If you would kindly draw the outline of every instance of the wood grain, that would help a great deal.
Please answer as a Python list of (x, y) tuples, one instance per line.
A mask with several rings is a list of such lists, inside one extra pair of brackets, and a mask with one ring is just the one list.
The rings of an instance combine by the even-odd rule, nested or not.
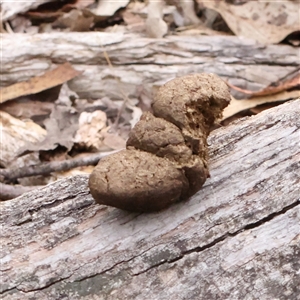
[(300, 278), (299, 268), (300, 244), (300, 166), (299, 127), (300, 99), (263, 112), (253, 117), (240, 120), (226, 127), (214, 131), (209, 138), (211, 163), (211, 177), (200, 191), (187, 202), (177, 204), (162, 212), (153, 214), (131, 213), (94, 204), (87, 187), (87, 176), (78, 176), (65, 179), (1, 204), (1, 257), (1, 299), (171, 299), (296, 299), (300, 294), (299, 286)]
[[(30, 35), (26, 34), (1, 34), (2, 50), (1, 86), (7, 86), (17, 82), (27, 80), (32, 77), (42, 74), (54, 65), (69, 62), (79, 71), (83, 71), (82, 75), (69, 82), (71, 88), (84, 98), (99, 98), (106, 97), (117, 100), (123, 100), (122, 92), (129, 97), (136, 98), (145, 94), (151, 98), (156, 89), (170, 79), (192, 73), (214, 73), (229, 81), (233, 85), (250, 90), (259, 90), (299, 69), (299, 50), (295, 47), (284, 45), (263, 45), (251, 40), (234, 36), (168, 36), (162, 39), (153, 39), (134, 34), (95, 32), (82, 33), (72, 32), (66, 34), (62, 32), (47, 33)], [(108, 66), (105, 56), (105, 51), (113, 64), (113, 69)], [(237, 97), (242, 95), (233, 90), (233, 95)]]

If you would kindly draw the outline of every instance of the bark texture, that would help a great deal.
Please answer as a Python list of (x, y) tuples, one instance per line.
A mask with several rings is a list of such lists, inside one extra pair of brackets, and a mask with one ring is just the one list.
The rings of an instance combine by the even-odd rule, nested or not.
[[(68, 61), (78, 70), (84, 73), (70, 82), (70, 87), (82, 97), (91, 98), (101, 98), (106, 96), (111, 99), (122, 100), (122, 93), (134, 98), (145, 94), (152, 98), (152, 94), (160, 86), (170, 79), (192, 73), (215, 73), (235, 85), (251, 90), (261, 89), (295, 71), (299, 68), (299, 50), (295, 47), (284, 45), (261, 45), (252, 40), (231, 36), (168, 36), (162, 39), (152, 39), (133, 34), (93, 32), (85, 33), (71, 32), (67, 34), (57, 32), (31, 35), (25, 34), (1, 34), (2, 50), (1, 86), (7, 86), (16, 82), (27, 80), (33, 76), (39, 75), (55, 65)], [(108, 67), (105, 57), (105, 50), (113, 65), (113, 69)], [(238, 92), (233, 91), (233, 96), (238, 96)]]
[(300, 198), (300, 152), (299, 143), (300, 121), (300, 99), (263, 112), (253, 117), (240, 120), (226, 127), (214, 131), (209, 138), (210, 150), (210, 167), (211, 177), (197, 194), (187, 201), (177, 204), (162, 212), (149, 214), (131, 213), (95, 204), (87, 187), (88, 176), (77, 176), (59, 181), (10, 201), (1, 204), (2, 243), (1, 260), (1, 291), (3, 300), (26, 299), (216, 299), (299, 299), (300, 291)]

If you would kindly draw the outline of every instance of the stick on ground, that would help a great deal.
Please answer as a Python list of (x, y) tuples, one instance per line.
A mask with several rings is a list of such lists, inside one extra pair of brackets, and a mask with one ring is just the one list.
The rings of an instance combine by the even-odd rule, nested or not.
[(21, 178), (39, 175), (48, 175), (53, 172), (66, 171), (77, 167), (91, 165), (96, 165), (100, 159), (115, 152), (120, 151), (118, 150), (114, 151), (104, 152), (97, 153), (83, 157), (77, 158), (61, 161), (54, 161), (37, 165), (29, 166), (24, 167), (16, 169), (1, 169), (0, 172), (1, 181), (5, 180), (6, 181), (10, 182), (19, 178)]

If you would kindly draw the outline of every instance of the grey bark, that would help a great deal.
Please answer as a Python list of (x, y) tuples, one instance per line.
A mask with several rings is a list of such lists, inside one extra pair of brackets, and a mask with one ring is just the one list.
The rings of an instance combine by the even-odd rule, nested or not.
[(131, 213), (95, 204), (89, 193), (86, 176), (77, 176), (55, 182), (45, 187), (1, 204), (1, 245), (1, 282), (2, 299), (160, 299), (290, 299), (299, 299), (300, 295), (300, 173), (300, 149), (299, 145), (300, 129), (300, 99), (263, 112), (253, 117), (239, 120), (229, 126), (215, 130), (209, 138), (211, 177), (200, 191), (188, 201), (173, 206), (162, 212), (150, 214)]
[[(175, 77), (197, 72), (216, 73), (231, 83), (240, 87), (252, 90), (261, 89), (293, 72), (299, 69), (299, 50), (295, 47), (284, 45), (261, 45), (252, 40), (231, 36), (168, 36), (162, 39), (152, 39), (133, 34), (94, 32), (85, 33), (71, 32), (73, 33), (54, 32), (34, 35), (22, 34), (1, 34), (2, 50), (1, 86), (6, 86), (41, 74), (54, 65), (69, 61), (77, 70), (85, 72), (70, 82), (70, 87), (84, 98), (101, 98), (106, 96), (112, 99), (118, 100), (122, 99), (122, 92), (134, 98), (145, 94), (150, 97), (160, 85)], [(113, 69), (109, 68), (104, 53), (106, 51), (113, 65)], [(239, 93), (233, 90), (233, 95), (239, 97)]]

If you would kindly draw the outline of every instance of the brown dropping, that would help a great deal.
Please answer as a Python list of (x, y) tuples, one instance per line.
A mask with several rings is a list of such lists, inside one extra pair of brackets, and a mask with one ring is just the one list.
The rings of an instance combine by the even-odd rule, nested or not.
[(208, 165), (207, 137), (211, 127), (217, 119), (221, 117), (222, 111), (230, 102), (230, 95), (227, 85), (215, 74), (192, 74), (183, 77), (177, 78), (168, 82), (160, 88), (152, 104), (153, 114), (149, 112), (144, 113), (139, 121), (133, 129), (126, 144), (127, 149), (111, 155), (102, 159), (95, 168), (90, 177), (89, 184), (91, 194), (98, 203), (132, 211), (150, 212), (161, 210), (176, 202), (188, 199), (198, 191), (209, 176)]
[(153, 112), (156, 117), (162, 118), (178, 126), (181, 130), (186, 142), (190, 145), (193, 153), (198, 154), (202, 151), (206, 144), (206, 139), (209, 133), (211, 127), (217, 119), (221, 117), (223, 109), (229, 104), (231, 98), (228, 87), (224, 81), (215, 74), (192, 74), (182, 77), (176, 78), (168, 82), (159, 89), (152, 104)]
[(89, 179), (89, 185), (91, 193), (97, 203), (117, 207), (125, 210), (146, 212), (151, 211), (157, 211), (165, 208), (171, 204), (185, 198), (189, 185), (183, 171), (175, 167), (171, 161), (164, 159), (143, 151), (135, 150), (123, 150), (119, 152), (103, 158), (94, 170)]

